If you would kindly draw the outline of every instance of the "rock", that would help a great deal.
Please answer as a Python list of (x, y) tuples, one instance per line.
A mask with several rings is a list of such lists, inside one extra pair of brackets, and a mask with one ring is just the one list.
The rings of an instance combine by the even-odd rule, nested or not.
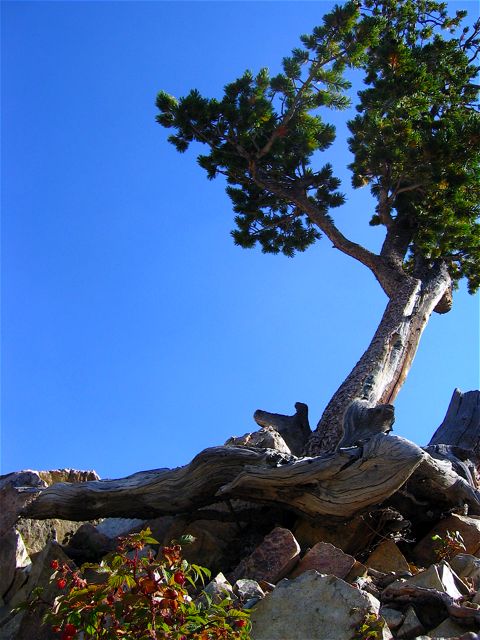
[[(377, 615), (379, 610), (379, 602), (372, 596), (354, 588), (335, 576), (324, 576), (315, 571), (307, 571), (294, 580), (282, 580), (273, 592), (258, 603), (251, 616), (252, 628), (252, 637), (256, 640), (353, 640), (355, 632), (369, 614)], [(385, 624), (381, 638), (385, 640), (393, 637)]]
[(127, 518), (107, 518), (99, 522), (96, 526), (97, 531), (111, 539), (115, 538), (119, 536), (124, 536), (130, 533), (139, 531), (146, 527), (145, 520), (134, 518), (135, 519)]
[(409, 571), (410, 569), (409, 564), (392, 539), (387, 539), (377, 546), (365, 562), (366, 566), (385, 573), (393, 572), (395, 573)]
[(289, 574), (298, 561), (300, 550), (300, 546), (291, 532), (287, 529), (277, 527), (265, 537), (263, 541), (253, 552), (250, 556), (242, 561), (238, 567), (234, 570), (232, 580), (235, 581), (240, 578), (249, 578), (258, 581), (264, 580), (271, 583), (276, 583), (285, 576)]
[[(32, 563), (21, 536), (16, 529), (13, 528), (0, 538), (0, 597), (4, 598), (8, 600), (6, 596), (7, 592), (16, 586), (17, 588), (23, 584), (20, 571)], [(19, 576), (14, 586), (15, 578), (18, 572)], [(17, 583), (20, 579), (20, 584)]]
[(394, 630), (399, 628), (402, 624), (405, 618), (405, 616), (402, 612), (387, 606), (382, 606), (379, 612), (380, 616), (385, 620), (390, 630)]
[(405, 618), (403, 623), (394, 636), (400, 640), (408, 640), (413, 639), (422, 634), (426, 631), (417, 616), (415, 610), (412, 606), (408, 606), (405, 613)]
[(74, 559), (78, 565), (86, 562), (96, 562), (100, 560), (102, 556), (114, 549), (116, 545), (110, 538), (98, 531), (96, 527), (90, 523), (84, 523), (78, 529), (71, 538), (68, 545), (64, 545), (64, 550), (70, 558)]
[(2, 489), (8, 485), (18, 488), (23, 487), (37, 488), (39, 489), (44, 488), (48, 485), (40, 476), (37, 471), (29, 470), (24, 470), (15, 472), (0, 476), (0, 489)]
[(17, 524), (17, 528), (21, 534), (30, 555), (40, 552), (49, 541), (55, 541), (61, 544), (67, 544), (69, 540), (78, 529), (85, 523), (81, 522), (67, 520), (53, 519), (39, 520), (24, 518), (20, 518)]
[(401, 588), (405, 583), (420, 587), (435, 589), (446, 593), (455, 599), (461, 598), (464, 595), (468, 595), (469, 591), (456, 574), (451, 569), (447, 563), (443, 562), (432, 566), (405, 580), (398, 580), (390, 584), (388, 588), (391, 589)]
[(20, 512), (28, 502), (33, 500), (36, 494), (36, 489), (33, 489), (33, 493), (28, 491), (23, 491), (11, 484), (5, 482), (0, 489), (0, 502), (1, 506), (0, 515), (0, 537), (8, 532), (16, 525)]
[(351, 556), (346, 554), (341, 550), (331, 544), (323, 542), (319, 542), (311, 549), (306, 553), (289, 577), (293, 578), (309, 570), (315, 570), (323, 574), (334, 575), (339, 578), (344, 578), (349, 574), (355, 563), (355, 559)]
[(4, 596), (5, 602), (9, 602), (13, 596), (27, 581), (31, 568), (32, 562), (26, 548), (21, 535), (16, 531), (17, 540), (16, 543), (16, 552), (14, 562), (15, 568), (13, 580)]
[(311, 548), (319, 542), (324, 542), (329, 543), (341, 550), (354, 556), (365, 548), (369, 543), (374, 534), (361, 517), (355, 517), (352, 520), (335, 525), (326, 526), (321, 522), (316, 522), (303, 518), (298, 519), (293, 529), (293, 532), (302, 549)]
[(186, 519), (173, 516), (161, 516), (144, 522), (143, 528), (150, 528), (152, 537), (157, 540), (163, 546), (167, 545), (171, 542), (172, 538), (168, 537), (170, 531), (174, 528), (174, 523), (180, 520), (182, 521), (184, 526), (186, 526)]
[[(61, 563), (73, 564), (65, 555), (59, 545), (54, 542), (50, 542), (41, 553), (36, 556), (32, 563), (32, 567), (27, 582), (13, 597), (10, 602), (10, 607), (14, 607), (27, 600), (32, 591), (36, 587), (43, 587), (42, 598), (46, 602), (52, 602), (59, 592), (55, 582), (50, 582), (52, 571), (50, 564), (53, 560), (57, 560)], [(34, 609), (23, 611), (11, 618), (7, 618), (0, 624), (0, 640), (53, 640), (59, 636), (52, 632), (50, 626), (42, 624), (42, 618), (47, 609), (47, 605), (40, 605)]]
[(66, 469), (62, 469), (43, 471), (39, 471), (38, 474), (48, 487), (54, 484), (63, 482), (70, 483), (74, 483), (101, 480), (100, 478), (94, 470), (79, 470), (67, 468)]
[(474, 589), (480, 589), (480, 558), (478, 558), (469, 554), (457, 554), (449, 563), (453, 571), (461, 578), (466, 578), (471, 579)]
[(469, 630), (461, 626), (449, 618), (447, 618), (438, 626), (434, 629), (428, 632), (429, 637), (433, 639), (442, 638), (458, 639)]
[(0, 621), (0, 640), (11, 640), (19, 638), (19, 632), (25, 613), (21, 612), (16, 615), (11, 615), (5, 618)]
[(245, 602), (253, 598), (262, 599), (265, 595), (265, 593), (260, 586), (255, 580), (245, 579), (240, 579), (235, 582), (233, 588), (233, 592), (237, 595), (239, 599)]
[(182, 549), (183, 556), (188, 561), (207, 567), (214, 573), (236, 565), (238, 561), (236, 557), (237, 550), (232, 541), (238, 536), (238, 528), (236, 523), (211, 520), (199, 520), (191, 522), (186, 518), (161, 517), (153, 521), (147, 521), (144, 525), (151, 528), (153, 537), (162, 545), (168, 545), (174, 539), (179, 539), (182, 535), (187, 534), (194, 536), (195, 540), (192, 544), (185, 545)]
[[(236, 598), (233, 592), (233, 588), (229, 581), (225, 577), (223, 573), (219, 573), (215, 578), (206, 585), (204, 591), (211, 599), (214, 604), (218, 604), (224, 600), (225, 598), (236, 599)], [(202, 600), (202, 596), (201, 598), (198, 600)]]
[(346, 582), (352, 583), (357, 579), (366, 577), (368, 572), (368, 568), (363, 564), (356, 560), (352, 568), (345, 578), (344, 578)]
[(49, 542), (43, 550), (33, 559), (30, 573), (27, 582), (15, 595), (10, 601), (10, 606), (14, 607), (27, 600), (30, 594), (35, 587), (40, 586), (45, 587), (44, 599), (48, 600), (50, 595), (54, 596), (57, 595), (56, 584), (50, 584), (50, 578), (53, 572), (50, 565), (53, 560), (57, 560), (61, 563), (66, 563), (73, 567), (72, 561), (67, 557), (58, 543), (54, 542)]
[(230, 438), (225, 442), (225, 446), (243, 446), (265, 448), (274, 449), (282, 453), (291, 455), (291, 451), (283, 438), (277, 430), (272, 427), (267, 426), (253, 433), (247, 433), (239, 437), (234, 436)]
[(467, 553), (475, 556), (480, 557), (480, 516), (464, 516), (456, 514), (452, 514), (447, 518), (439, 522), (413, 549), (412, 556), (416, 564), (420, 566), (427, 566), (432, 563), (438, 561), (438, 557), (435, 552), (435, 546), (431, 536), (438, 535), (443, 539), (445, 539), (447, 531), (453, 532), (457, 531), (461, 534), (466, 548), (458, 553)]

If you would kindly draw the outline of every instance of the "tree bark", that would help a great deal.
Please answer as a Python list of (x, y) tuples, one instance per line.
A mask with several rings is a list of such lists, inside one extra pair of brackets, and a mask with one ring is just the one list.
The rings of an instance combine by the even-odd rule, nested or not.
[(439, 264), (430, 268), (429, 272), (421, 279), (405, 276), (397, 285), (395, 295), (390, 298), (382, 319), (368, 348), (330, 401), (307, 445), (306, 452), (309, 456), (333, 450), (341, 438), (343, 430), (343, 415), (354, 398), (366, 399), (372, 406), (381, 403), (393, 403), (408, 373), (416, 352), (423, 331), (433, 311), (450, 286), (451, 281), (445, 265)]

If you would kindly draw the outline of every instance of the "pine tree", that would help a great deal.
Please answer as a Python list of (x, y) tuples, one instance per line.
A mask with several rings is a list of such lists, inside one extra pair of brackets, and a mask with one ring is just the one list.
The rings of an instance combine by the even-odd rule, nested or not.
[[(384, 315), (367, 350), (328, 404), (311, 441), (310, 453), (331, 449), (338, 440), (343, 412), (353, 398), (364, 398), (373, 403), (393, 402), (408, 373), (422, 333), (432, 312), (446, 313), (452, 306), (452, 292), (464, 277), (472, 294), (480, 287), (480, 127), (478, 70), (476, 63), (480, 41), (480, 20), (468, 28), (463, 10), (449, 17), (446, 4), (428, 0), (353, 0), (334, 8), (282, 63), (283, 72), (271, 77), (266, 68), (255, 74), (249, 72), (226, 86), (222, 100), (204, 98), (196, 89), (178, 100), (162, 91), (157, 96), (158, 123), (175, 131), (168, 140), (182, 153), (195, 141), (206, 145), (208, 153), (197, 156), (209, 179), (224, 175), (235, 215), (234, 243), (246, 248), (259, 244), (263, 252), (293, 256), (326, 235), (334, 247), (369, 268), (389, 299)], [(357, 95), (356, 116), (349, 121), (352, 183), (356, 189), (368, 185), (376, 203), (369, 224), (385, 227), (383, 246), (378, 254), (348, 239), (336, 226), (331, 211), (345, 203), (331, 163), (314, 169), (335, 140), (335, 128), (321, 117), (326, 111), (346, 109), (350, 103), (347, 70), (361, 72), (364, 84)]]

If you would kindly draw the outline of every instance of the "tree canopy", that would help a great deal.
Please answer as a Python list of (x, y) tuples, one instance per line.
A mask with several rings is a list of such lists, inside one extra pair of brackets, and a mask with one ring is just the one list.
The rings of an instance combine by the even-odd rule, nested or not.
[[(393, 293), (392, 272), (419, 276), (435, 264), (445, 265), (454, 284), (464, 277), (471, 293), (480, 288), (480, 128), (478, 68), (476, 63), (480, 41), (480, 22), (464, 27), (465, 11), (448, 16), (446, 4), (427, 0), (357, 0), (335, 7), (283, 62), (283, 72), (271, 76), (265, 67), (255, 74), (249, 71), (225, 87), (223, 99), (205, 98), (195, 89), (179, 100), (162, 91), (157, 95), (158, 123), (175, 131), (168, 139), (182, 153), (195, 141), (206, 144), (209, 152), (197, 157), (209, 180), (224, 174), (235, 214), (234, 242), (249, 249), (258, 243), (264, 252), (294, 256), (325, 234), (337, 248), (370, 268), (390, 298)], [(350, 77), (352, 69), (363, 77), (363, 86), (356, 98), (357, 115), (347, 123), (351, 134), (348, 144), (354, 160), (349, 164), (355, 189), (368, 185), (377, 203), (369, 224), (384, 226), (387, 233), (379, 256), (346, 238), (335, 225), (331, 211), (346, 201), (331, 163), (320, 161), (335, 139), (335, 127), (327, 121), (329, 109), (346, 109), (352, 101)]]

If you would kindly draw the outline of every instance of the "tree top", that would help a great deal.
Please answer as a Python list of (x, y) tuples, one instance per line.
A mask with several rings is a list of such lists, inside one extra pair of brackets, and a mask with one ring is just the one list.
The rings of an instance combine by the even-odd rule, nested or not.
[[(448, 16), (446, 4), (425, 0), (360, 0), (336, 6), (310, 34), (301, 37), (301, 45), (282, 61), (282, 72), (272, 76), (265, 67), (255, 74), (249, 71), (225, 87), (222, 99), (205, 98), (195, 89), (179, 100), (162, 91), (157, 95), (158, 123), (175, 131), (168, 140), (182, 153), (195, 141), (207, 145), (208, 152), (197, 157), (209, 180), (224, 174), (235, 214), (234, 242), (246, 248), (259, 244), (264, 252), (291, 256), (313, 244), (324, 233), (337, 248), (369, 267), (390, 295), (383, 273), (386, 268), (417, 276), (430, 264), (444, 262), (454, 283), (464, 276), (472, 293), (480, 287), (480, 120), (477, 58), (480, 46), (480, 21), (465, 27), (465, 11)], [(330, 111), (348, 108), (353, 98), (347, 71), (355, 68), (364, 82), (355, 99), (357, 115), (349, 120), (352, 184), (356, 189), (368, 185), (377, 203), (369, 224), (384, 226), (387, 234), (379, 256), (346, 238), (335, 225), (331, 211), (346, 201), (330, 162), (322, 162), (335, 138), (335, 127), (325, 119)]]

